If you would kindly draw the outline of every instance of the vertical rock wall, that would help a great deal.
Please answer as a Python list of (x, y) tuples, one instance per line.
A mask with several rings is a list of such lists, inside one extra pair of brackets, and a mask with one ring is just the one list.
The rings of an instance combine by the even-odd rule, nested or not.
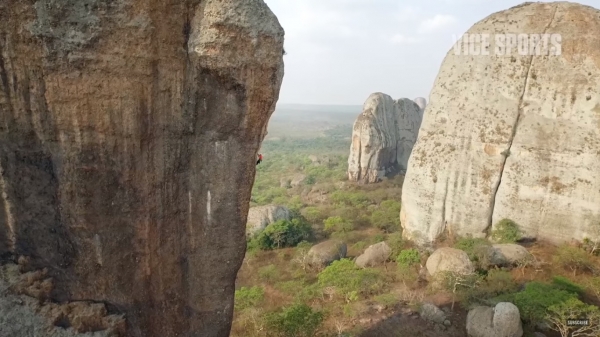
[(29, 255), (39, 267), (48, 267), (57, 284), (53, 297), (58, 300), (93, 300), (106, 302), (127, 316), (130, 336), (158, 337), (191, 336), (228, 336), (231, 323), (235, 278), (245, 253), (245, 225), (255, 168), (255, 156), (276, 103), (283, 75), (283, 31), (277, 20), (262, 0), (169, 0), (153, 1), (131, 0), (8, 0), (0, 2), (0, 253)]

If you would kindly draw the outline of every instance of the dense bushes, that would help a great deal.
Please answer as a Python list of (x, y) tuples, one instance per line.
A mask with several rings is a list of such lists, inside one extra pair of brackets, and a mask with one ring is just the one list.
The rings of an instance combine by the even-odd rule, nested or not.
[(491, 245), (489, 241), (485, 239), (479, 238), (474, 238), (471, 236), (466, 236), (468, 237), (461, 238), (455, 243), (454, 248), (462, 250), (468, 254), (470, 260), (480, 265), (485, 265), (487, 261), (486, 260), (488, 256), (489, 249)]
[(335, 287), (336, 291), (345, 297), (347, 301), (356, 300), (360, 294), (367, 294), (380, 291), (383, 286), (381, 281), (379, 271), (372, 269), (362, 269), (356, 266), (354, 262), (348, 259), (343, 259), (334, 262), (318, 274), (318, 282), (321, 287)]
[(267, 329), (271, 330), (273, 336), (282, 337), (313, 337), (325, 318), (322, 312), (313, 310), (310, 306), (303, 304), (295, 304), (276, 312), (268, 314), (265, 318)]
[(371, 218), (371, 224), (380, 229), (387, 232), (391, 232), (397, 230), (400, 224), (399, 215), (401, 206), (399, 202), (392, 200), (387, 200), (382, 202), (379, 208), (372, 213)]
[(415, 249), (408, 249), (400, 252), (401, 253), (397, 256), (396, 261), (401, 268), (411, 267), (412, 266), (420, 263), (421, 259), (419, 251)]
[(242, 310), (259, 305), (264, 299), (264, 288), (257, 286), (248, 288), (243, 287), (235, 291), (235, 310)]
[(567, 245), (563, 245), (558, 248), (553, 259), (554, 263), (566, 269), (570, 269), (573, 273), (573, 276), (576, 276), (578, 271), (590, 270), (594, 269), (593, 263), (590, 258), (588, 254), (584, 249)]
[(305, 240), (309, 239), (312, 231), (310, 225), (300, 218), (294, 218), (291, 220), (280, 220), (267, 226), (267, 227), (254, 238), (253, 238), (249, 244), (249, 248), (259, 248), (265, 250), (276, 249), (286, 247), (292, 247)]
[(517, 224), (513, 221), (509, 219), (502, 219), (498, 223), (493, 231), (491, 236), (493, 241), (500, 243), (514, 243), (522, 238), (522, 232)]

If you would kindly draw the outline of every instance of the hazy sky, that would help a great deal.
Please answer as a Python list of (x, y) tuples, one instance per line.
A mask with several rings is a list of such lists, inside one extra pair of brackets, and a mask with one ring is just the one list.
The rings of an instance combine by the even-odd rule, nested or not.
[[(453, 36), (460, 36), (474, 24), (489, 15), (524, 2), (519, 0), (264, 0), (277, 16), (285, 31), (285, 75), (278, 103), (323, 104), (362, 104), (372, 92), (384, 92), (396, 99), (402, 97), (413, 98), (422, 96), (427, 98), (443, 59), (454, 43)], [(600, 8), (600, 0), (580, 0), (580, 3)]]

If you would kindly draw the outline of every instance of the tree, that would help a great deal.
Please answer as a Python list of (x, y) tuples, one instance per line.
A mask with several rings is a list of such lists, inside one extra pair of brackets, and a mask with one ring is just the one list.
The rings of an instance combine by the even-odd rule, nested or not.
[[(595, 306), (586, 304), (575, 298), (571, 298), (563, 302), (559, 303), (548, 308), (547, 320), (552, 324), (552, 328), (560, 333), (562, 337), (575, 337), (579, 336), (584, 337), (596, 337), (600, 335), (600, 309)], [(587, 319), (589, 324), (590, 325), (570, 326), (568, 321), (575, 319)]]

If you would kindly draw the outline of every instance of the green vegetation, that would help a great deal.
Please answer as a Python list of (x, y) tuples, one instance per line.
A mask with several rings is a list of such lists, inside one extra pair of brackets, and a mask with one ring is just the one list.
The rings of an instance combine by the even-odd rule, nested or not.
[(254, 238), (253, 238), (249, 244), (251, 248), (257, 247), (264, 250), (277, 249), (285, 247), (292, 247), (309, 238), (312, 230), (309, 224), (299, 218), (294, 218), (291, 220), (280, 220), (267, 226), (267, 227)]
[[(574, 298), (570, 298), (565, 301), (548, 307), (548, 311), (546, 318), (551, 324), (552, 328), (560, 333), (562, 337), (577, 336), (600, 336), (600, 309), (593, 305), (589, 305), (584, 303), (578, 299)], [(567, 321), (576, 318), (584, 318), (589, 320), (590, 324), (589, 326), (570, 326)]]
[(568, 245), (561, 245), (558, 249), (553, 259), (554, 263), (566, 269), (571, 269), (573, 276), (577, 276), (577, 272), (587, 270), (593, 270), (594, 268), (592, 261), (589, 254), (585, 250), (581, 248), (575, 247)]
[(567, 291), (557, 288), (551, 284), (548, 284), (536, 281), (528, 283), (523, 291), (503, 297), (507, 301), (512, 302), (518, 307), (522, 318), (527, 322), (534, 324), (544, 322), (546, 318), (547, 309), (552, 306), (560, 304), (570, 299), (577, 299), (577, 294), (571, 293)]
[(401, 206), (399, 202), (392, 200), (386, 200), (381, 203), (379, 209), (373, 212), (371, 216), (371, 224), (384, 231), (389, 232), (397, 230), (400, 224), (399, 215)]
[(318, 276), (318, 282), (321, 287), (333, 287), (348, 301), (352, 301), (358, 299), (358, 295), (366, 295), (378, 292), (384, 287), (381, 281), (381, 276), (377, 270), (371, 269), (362, 269), (356, 266), (354, 262), (348, 259), (343, 259), (334, 262), (322, 271)]
[(461, 238), (455, 243), (454, 248), (462, 250), (466, 252), (469, 257), (469, 259), (479, 265), (486, 267), (489, 249), (491, 245), (489, 241), (485, 239), (479, 238), (474, 238), (471, 236), (466, 236), (468, 237)]
[(275, 336), (280, 337), (313, 337), (321, 324), (322, 324), (324, 317), (323, 313), (319, 311), (316, 311), (306, 304), (295, 304), (291, 306), (267, 315), (266, 320), (267, 329), (271, 329)]
[(509, 219), (502, 219), (498, 223), (493, 231), (491, 236), (493, 240), (499, 243), (514, 243), (521, 239), (523, 234), (518, 225), (513, 221)]
[(264, 289), (258, 285), (254, 287), (243, 287), (235, 291), (235, 310), (242, 310), (259, 305), (264, 299)]
[(421, 259), (419, 251), (415, 249), (409, 249), (399, 252), (401, 253), (397, 256), (396, 261), (400, 267), (409, 267), (420, 263)]
[[(441, 278), (426, 282), (420, 275), (420, 264), (427, 259), (429, 251), (417, 249), (411, 241), (402, 237), (399, 215), (403, 177), (387, 179), (377, 184), (362, 185), (347, 181), (346, 175), (350, 128), (346, 126), (326, 131), (330, 137), (297, 139), (293, 138), (265, 141), (261, 150), (265, 159), (257, 168), (250, 206), (273, 204), (285, 206), (292, 210), (292, 220), (273, 223), (249, 241), (245, 260), (238, 276), (232, 337), (303, 336), (358, 336), (366, 329), (378, 328), (367, 322), (383, 315), (390, 317), (406, 306), (415, 310), (423, 302), (440, 296), (453, 298), (453, 310), (467, 311), (473, 305), (493, 305), (500, 301), (516, 303), (525, 322), (524, 330), (529, 333), (535, 323), (545, 322), (564, 335), (573, 332), (572, 326), (567, 332), (558, 322), (571, 314), (596, 317), (598, 309), (590, 304), (600, 300), (600, 277), (594, 276), (600, 263), (598, 243), (589, 239), (579, 248), (565, 245), (558, 248), (538, 242), (527, 246), (532, 258), (505, 269), (499, 269), (489, 264), (491, 241), (469, 237), (460, 238), (451, 246), (465, 251), (478, 270), (470, 276), (442, 272)], [(348, 248), (348, 258), (336, 261), (323, 268), (312, 265), (308, 251), (314, 244), (334, 237), (344, 240)], [(382, 241), (390, 246), (395, 263), (387, 263), (369, 268), (358, 268), (353, 260), (371, 245)], [(497, 224), (489, 239), (493, 242), (518, 242), (523, 236), (515, 221), (504, 219)], [(421, 329), (429, 329), (415, 320), (413, 324), (403, 322), (407, 335), (428, 335)], [(451, 245), (453, 238), (448, 237), (440, 246)], [(454, 308), (454, 301), (462, 305)]]

